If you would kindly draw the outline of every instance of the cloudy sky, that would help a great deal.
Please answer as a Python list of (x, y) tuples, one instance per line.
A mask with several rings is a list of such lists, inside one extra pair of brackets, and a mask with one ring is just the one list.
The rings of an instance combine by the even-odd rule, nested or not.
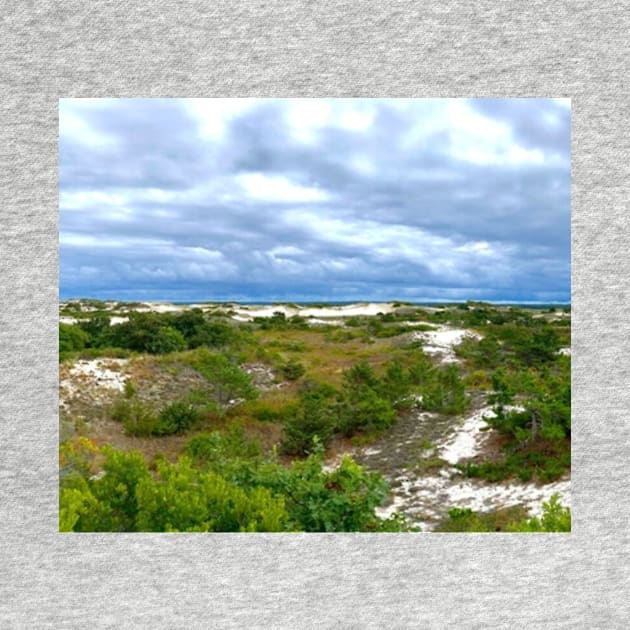
[(570, 103), (559, 99), (61, 99), (60, 104), (60, 296), (183, 301), (239, 300), (243, 301), (464, 300), (561, 302), (570, 300)]

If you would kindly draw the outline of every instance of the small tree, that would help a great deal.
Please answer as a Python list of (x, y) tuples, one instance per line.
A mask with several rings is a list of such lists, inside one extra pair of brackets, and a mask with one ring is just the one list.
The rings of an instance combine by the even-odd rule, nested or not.
[(220, 405), (225, 406), (233, 399), (240, 398), (247, 400), (256, 399), (258, 392), (252, 381), (252, 377), (241, 369), (236, 363), (232, 361), (223, 353), (214, 353), (204, 348), (199, 348), (196, 357), (192, 362), (193, 367), (209, 381), (213, 388), (215, 398)]
[(315, 394), (305, 394), (302, 398), (302, 404), (297, 414), (286, 423), (284, 430), (284, 438), (281, 445), (283, 452), (291, 454), (307, 454), (312, 451), (315, 437), (317, 437), (320, 444), (324, 447), (328, 446), (334, 430), (334, 419), (331, 412), (331, 407), (324, 398)]

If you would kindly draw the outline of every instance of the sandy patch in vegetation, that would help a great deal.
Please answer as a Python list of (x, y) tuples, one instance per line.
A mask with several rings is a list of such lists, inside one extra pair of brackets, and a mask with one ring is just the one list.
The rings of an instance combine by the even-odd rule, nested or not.
[(425, 332), (417, 332), (413, 334), (413, 339), (423, 342), (423, 349), (427, 354), (436, 355), (441, 355), (441, 361), (444, 363), (455, 363), (460, 362), (454, 351), (454, 347), (460, 344), (467, 336), (476, 339), (481, 339), (481, 335), (473, 331), (465, 329), (456, 329), (444, 326), (440, 326), (437, 330)]
[(62, 401), (64, 393), (72, 397), (81, 387), (89, 388), (96, 387), (119, 391), (123, 391), (128, 377), (122, 370), (128, 363), (129, 359), (104, 358), (91, 360), (80, 360), (76, 362), (69, 368), (65, 377), (60, 380), (60, 401)]
[(150, 312), (161, 313), (180, 312), (191, 309), (189, 305), (176, 305), (171, 303), (150, 302), (146, 303), (148, 308)]
[(312, 325), (318, 325), (339, 326), (343, 326), (345, 321), (338, 319), (321, 319), (312, 317), (308, 319), (308, 323)]
[(567, 356), (571, 356), (571, 349), (570, 347), (566, 347), (559, 350), (558, 349), (558, 354)]
[(129, 317), (125, 317), (113, 316), (110, 320), (110, 325), (117, 325), (128, 322), (129, 321)]

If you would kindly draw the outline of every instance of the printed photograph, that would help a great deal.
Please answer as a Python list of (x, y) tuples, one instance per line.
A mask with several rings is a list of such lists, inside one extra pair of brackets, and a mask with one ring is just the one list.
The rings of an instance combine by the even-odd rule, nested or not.
[(321, 99), (223, 98), (159, 99), (59, 99), (59, 530), (63, 532), (242, 532), (487, 533), (570, 532), (571, 405), (571, 100), (552, 98)]

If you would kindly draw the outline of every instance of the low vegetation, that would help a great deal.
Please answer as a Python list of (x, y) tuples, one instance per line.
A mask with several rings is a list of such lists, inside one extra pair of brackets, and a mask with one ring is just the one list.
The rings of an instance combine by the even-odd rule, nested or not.
[[(60, 528), (64, 531), (402, 531), (409, 529), (402, 516), (380, 519), (376, 511), (390, 493), (385, 476), (364, 468), (345, 453), (354, 444), (368, 444), (389, 434), (402, 418), (422, 410), (441, 418), (456, 417), (489, 403), (495, 414), (486, 420), (494, 436), (492, 448), (456, 465), (462, 475), (493, 482), (510, 479), (546, 483), (564, 476), (570, 468), (571, 407), (570, 358), (560, 351), (570, 345), (570, 313), (469, 303), (433, 310), (400, 302), (395, 311), (371, 317), (347, 317), (344, 324), (322, 325), (278, 311), (271, 317), (236, 323), (219, 309), (193, 309), (172, 313), (134, 312), (134, 305), (82, 301), (69, 303), (61, 314), (77, 318), (77, 324), (59, 324), (59, 353), (64, 375), (75, 360), (105, 357), (131, 358), (124, 390), (89, 410), (89, 401), (62, 409), (62, 421), (74, 427), (74, 434), (61, 444)], [(439, 527), (442, 531), (564, 531), (571, 518), (555, 500), (546, 505), (542, 519), (534, 519), (521, 512), (479, 514), (455, 507)], [(422, 333), (430, 334), (444, 326), (475, 332), (455, 347), (457, 362), (445, 362), (423, 351)], [(420, 474), (436, 471), (447, 464), (435, 451), (416, 466)], [(340, 454), (338, 467), (327, 472), (323, 464), (332, 451)], [(129, 317), (112, 325), (112, 317)]]

